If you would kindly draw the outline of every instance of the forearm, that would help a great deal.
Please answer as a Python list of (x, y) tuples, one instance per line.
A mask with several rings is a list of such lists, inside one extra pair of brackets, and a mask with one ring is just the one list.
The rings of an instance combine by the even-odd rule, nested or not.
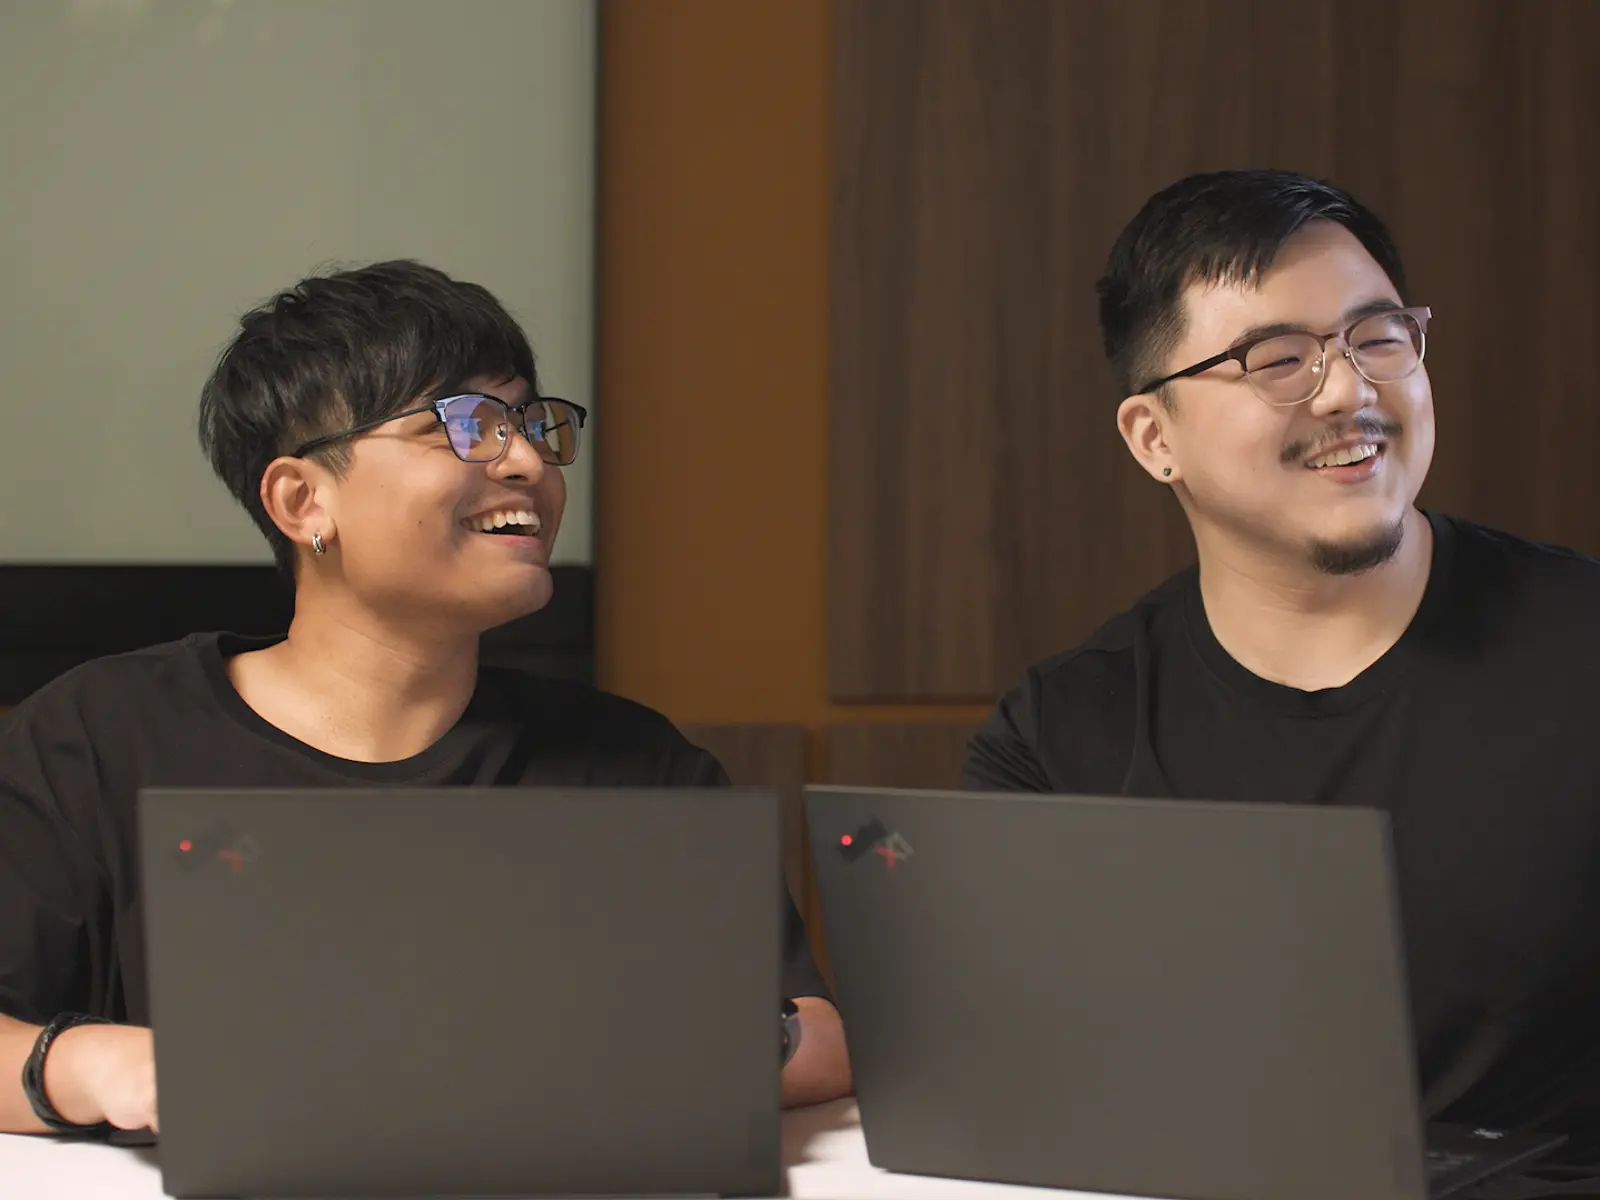
[[(70, 1028), (55, 1037), (45, 1058), (44, 1091), (51, 1105), (64, 1120), (84, 1127), (108, 1123), (124, 1129), (156, 1128), (153, 1044), (149, 1028), (101, 1023)], [(22, 1086), (22, 1072), (41, 1029), (0, 1014), (0, 1133), (40, 1133), (48, 1129), (35, 1115)]]
[(795, 1107), (825, 1102), (849, 1094), (853, 1085), (842, 1022), (836, 1008), (826, 1000), (813, 997), (803, 997), (796, 1000), (801, 1026), (800, 1043), (793, 1057), (784, 1069), (782, 1077), (782, 1102), (785, 1107)]
[[(89, 1029), (81, 1027), (61, 1033), (51, 1045), (45, 1067), (45, 1091), (52, 1105), (61, 1116), (76, 1123), (94, 1125), (106, 1119), (84, 1082), (86, 1043), (92, 1042)], [(0, 1014), (0, 1133), (47, 1133), (47, 1128), (35, 1115), (22, 1087), (22, 1072), (42, 1029)]]

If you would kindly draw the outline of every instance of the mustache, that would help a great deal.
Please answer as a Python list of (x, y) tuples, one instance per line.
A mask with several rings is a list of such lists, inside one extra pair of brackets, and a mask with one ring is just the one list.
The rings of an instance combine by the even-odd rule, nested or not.
[(1372, 441), (1387, 441), (1398, 437), (1404, 430), (1398, 421), (1363, 414), (1351, 422), (1322, 431), (1315, 437), (1290, 443), (1282, 452), (1281, 461), (1286, 464), (1291, 464), (1325, 450), (1349, 438), (1355, 434)]

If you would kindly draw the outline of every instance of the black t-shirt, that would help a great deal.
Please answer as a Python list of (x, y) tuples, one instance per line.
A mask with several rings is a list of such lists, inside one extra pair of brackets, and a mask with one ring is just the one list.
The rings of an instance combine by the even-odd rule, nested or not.
[(1600, 561), (1431, 514), (1435, 542), (1431, 572), (1415, 619), (1387, 653), (1347, 685), (1309, 693), (1270, 682), (1241, 667), (1218, 643), (1206, 618), (1195, 567), (1174, 577), (1103, 627), (1082, 647), (1029, 668), (974, 739), (963, 779), (968, 789), (1376, 807), (1391, 814), (1424, 1107), (1430, 1116), (1488, 1125), (1549, 1128), (1572, 1134), (1567, 1161), (1600, 1162), (1600, 704)]
[[(579, 684), (483, 666), (473, 697), (461, 718), (441, 739), (414, 758), (379, 764), (357, 763), (321, 753), (270, 725), (245, 704), (226, 676), (226, 658), (271, 641), (210, 633), (84, 664), (38, 691), (15, 712), (0, 735), (0, 1012), (39, 1023), (62, 1011), (80, 1011), (138, 1024), (148, 1024), (145, 959), (138, 903), (136, 797), (140, 787), (532, 786), (603, 787), (724, 786), (728, 778), (712, 755), (690, 744), (664, 717), (648, 708)], [(800, 914), (785, 899), (782, 984), (788, 998), (829, 994), (812, 960)]]

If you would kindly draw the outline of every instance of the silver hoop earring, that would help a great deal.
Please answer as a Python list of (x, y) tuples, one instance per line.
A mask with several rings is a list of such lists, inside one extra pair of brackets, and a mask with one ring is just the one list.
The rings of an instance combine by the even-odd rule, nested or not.
[(312, 538), (312, 547), (315, 554), (322, 555), (325, 553), (325, 547), (320, 532), (315, 532)]

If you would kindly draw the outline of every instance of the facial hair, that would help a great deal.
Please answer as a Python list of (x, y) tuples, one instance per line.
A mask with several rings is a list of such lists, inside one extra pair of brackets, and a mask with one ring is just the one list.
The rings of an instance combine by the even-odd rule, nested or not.
[(1364, 537), (1344, 542), (1313, 541), (1309, 549), (1309, 559), (1314, 570), (1330, 576), (1350, 576), (1373, 570), (1392, 560), (1401, 548), (1404, 536), (1404, 519), (1401, 518), (1374, 531)]
[[(1400, 518), (1359, 538), (1343, 542), (1312, 541), (1308, 555), (1311, 566), (1320, 573), (1332, 576), (1348, 576), (1370, 571), (1387, 563), (1398, 553), (1404, 537), (1404, 519)], [(1398, 422), (1374, 414), (1360, 413), (1352, 422), (1325, 430), (1316, 438), (1292, 443), (1284, 448), (1281, 459), (1286, 463), (1297, 463), (1313, 457), (1322, 447), (1335, 445), (1355, 432), (1370, 440), (1391, 443), (1398, 439), (1404, 430)]]

